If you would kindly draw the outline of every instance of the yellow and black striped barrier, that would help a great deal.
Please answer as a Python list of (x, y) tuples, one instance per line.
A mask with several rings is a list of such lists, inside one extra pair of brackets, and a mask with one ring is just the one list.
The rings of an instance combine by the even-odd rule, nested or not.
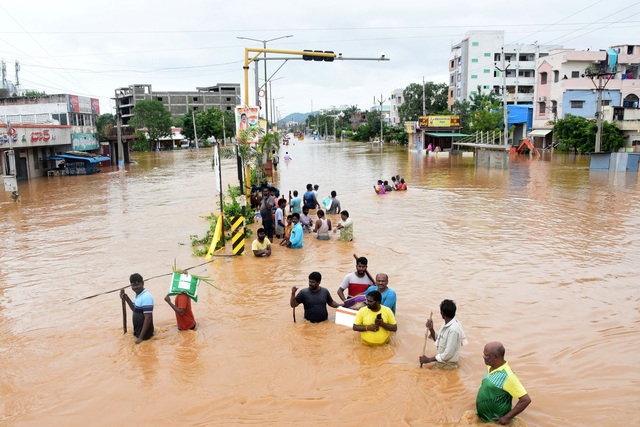
[(245, 238), (244, 217), (242, 216), (229, 217), (231, 224), (232, 234), (231, 238), (232, 246), (232, 251), (233, 255), (244, 255)]

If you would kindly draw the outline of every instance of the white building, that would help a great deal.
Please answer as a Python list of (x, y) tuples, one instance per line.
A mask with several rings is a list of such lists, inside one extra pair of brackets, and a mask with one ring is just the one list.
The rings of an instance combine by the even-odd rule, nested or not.
[(390, 101), (391, 101), (390, 120), (390, 124), (396, 126), (400, 125), (399, 111), (399, 107), (403, 104), (404, 100), (404, 96), (403, 95), (404, 89), (400, 88), (401, 89), (396, 89), (391, 92)]
[(52, 163), (46, 159), (51, 156), (69, 151), (81, 151), (94, 154), (109, 154), (108, 145), (103, 152), (97, 137), (96, 119), (100, 112), (98, 99), (65, 94), (36, 97), (18, 97), (0, 98), (0, 163), (4, 174), (9, 175), (9, 153), (13, 150), (14, 154), (17, 180), (24, 180), (46, 175)]
[(536, 78), (536, 63), (538, 58), (548, 55), (549, 51), (563, 47), (555, 45), (540, 45), (504, 44), (504, 31), (472, 31), (465, 34), (465, 38), (461, 41), (452, 46), (449, 64), (450, 79), (449, 84), (448, 105), (452, 106), (455, 101), (469, 100), (470, 96), (478, 93), (478, 86), (483, 94), (492, 91), (497, 94), (502, 94), (503, 77), (502, 72), (496, 68), (502, 68), (502, 51), (505, 57), (507, 101), (511, 104), (533, 104)]

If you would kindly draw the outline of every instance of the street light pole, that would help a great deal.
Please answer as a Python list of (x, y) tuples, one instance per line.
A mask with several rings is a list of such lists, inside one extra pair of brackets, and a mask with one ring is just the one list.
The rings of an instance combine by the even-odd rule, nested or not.
[[(267, 123), (267, 133), (269, 133), (269, 105), (269, 100), (267, 92), (267, 81), (268, 77), (267, 73), (267, 69), (266, 52), (264, 52), (264, 79), (265, 83), (264, 87), (265, 97), (265, 120)], [(267, 43), (273, 41), (281, 39), (293, 37), (293, 35), (287, 35), (279, 37), (273, 39), (263, 40), (245, 37), (237, 37), (237, 39), (247, 40), (259, 42), (263, 43), (263, 49), (267, 49)], [(257, 72), (257, 64), (256, 66), (256, 74)], [(247, 88), (244, 89), (247, 90)], [(258, 90), (255, 91), (258, 92)]]

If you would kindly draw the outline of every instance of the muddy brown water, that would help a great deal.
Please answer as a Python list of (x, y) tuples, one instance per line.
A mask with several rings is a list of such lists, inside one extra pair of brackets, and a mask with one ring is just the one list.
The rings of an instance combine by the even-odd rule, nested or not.
[[(124, 286), (133, 271), (149, 277), (170, 272), (174, 260), (181, 269), (203, 261), (190, 255), (189, 235), (205, 233), (204, 216), (217, 209), (210, 150), (137, 154), (124, 173), (113, 171), (95, 175), (42, 178), (20, 184), (21, 204), (13, 203), (7, 193), (0, 193), (0, 354), (0, 424), (7, 425), (329, 425), (380, 425), (447, 426), (466, 425), (483, 372), (482, 348), (486, 342), (500, 340), (508, 350), (506, 356), (534, 401), (521, 417), (527, 426), (615, 426), (640, 424), (637, 392), (640, 379), (638, 343), (640, 321), (637, 270), (640, 260), (640, 192), (636, 174), (590, 173), (587, 158), (559, 155), (542, 159), (515, 158), (509, 171), (475, 169), (469, 158), (431, 158), (399, 148), (305, 141), (281, 148), (280, 159), (288, 151), (294, 160), (280, 165), (275, 184), (285, 192), (318, 183), (320, 199), (334, 190), (354, 221), (354, 243), (305, 239), (303, 250), (288, 250), (274, 244), (271, 258), (221, 257), (191, 272), (212, 277), (220, 291), (203, 284), (194, 311), (200, 326), (196, 332), (177, 332), (174, 314), (163, 300), (170, 284), (167, 277), (147, 281), (146, 286), (155, 298), (155, 338), (136, 346), (130, 332), (123, 336), (120, 300), (116, 293), (78, 302), (80, 298)], [(316, 324), (303, 323), (301, 306), (294, 325), (289, 301), (291, 286), (306, 287), (308, 273), (319, 270), (333, 297), (343, 276), (354, 270), (353, 253), (369, 257), (371, 273), (387, 272), (390, 286), (398, 293), (398, 330), (389, 345), (379, 348), (363, 347), (356, 332), (332, 322)], [(470, 344), (463, 348), (458, 370), (419, 369), (426, 321), (431, 310), (439, 328), (438, 305), (443, 298), (455, 299)], [(376, 196), (371, 185), (399, 173), (410, 184), (407, 192)], [(223, 185), (237, 182), (234, 162), (223, 162)], [(434, 343), (429, 343), (426, 354), (433, 355)]]

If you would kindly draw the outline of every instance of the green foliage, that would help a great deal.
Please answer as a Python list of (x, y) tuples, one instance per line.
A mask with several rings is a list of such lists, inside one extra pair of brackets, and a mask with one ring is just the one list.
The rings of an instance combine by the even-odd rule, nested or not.
[(493, 92), (488, 92), (487, 94), (483, 94), (480, 86), (478, 86), (477, 93), (471, 95), (470, 109), (472, 113), (471, 131), (489, 131), (500, 130), (503, 126), (504, 119), (502, 106), (500, 101)]
[(204, 141), (213, 136), (218, 140), (222, 141), (225, 136), (228, 138), (235, 134), (235, 119), (233, 111), (224, 111), (212, 107), (205, 111), (195, 111), (194, 114), (190, 112), (181, 117), (182, 127), (182, 134), (188, 139), (193, 141), (195, 138), (193, 123), (193, 119), (195, 116), (196, 130), (198, 137), (198, 142), (200, 146), (208, 146)]
[(384, 132), (385, 141), (394, 142), (400, 145), (408, 145), (408, 135), (402, 126), (395, 126), (391, 127), (385, 128), (385, 134)]
[(353, 134), (351, 139), (354, 141), (369, 141), (371, 137), (376, 134), (372, 131), (371, 125), (367, 123), (368, 124), (363, 124), (359, 126)]
[(447, 109), (448, 99), (447, 101), (448, 85), (444, 83), (427, 82), (423, 85), (422, 83), (411, 83), (403, 90), (403, 102), (398, 109), (398, 112), (401, 122), (408, 121), (417, 121), (419, 116), (423, 116), (423, 90), (424, 92), (424, 103), (427, 116), (428, 115), (438, 114)]
[(27, 97), (34, 97), (32, 98), (38, 97), (42, 97), (47, 95), (44, 91), (32, 90), (27, 90), (24, 92), (24, 96)]
[(137, 130), (146, 130), (149, 136), (150, 141), (158, 141), (160, 137), (170, 136), (172, 123), (171, 114), (160, 101), (152, 100), (145, 100), (137, 102), (133, 110), (133, 116), (129, 122), (130, 126)]
[[(595, 142), (597, 129), (597, 125), (595, 121), (579, 116), (569, 114), (563, 119), (559, 119), (555, 124), (553, 130), (555, 140), (559, 142), (558, 151), (572, 151), (575, 153), (586, 153), (595, 151)], [(602, 151), (607, 152), (615, 151), (626, 145), (626, 141), (622, 136), (622, 132), (613, 124), (603, 121), (601, 148)]]
[(451, 113), (460, 117), (461, 133), (470, 134), (471, 130), (472, 107), (470, 102), (466, 100), (461, 101), (457, 100), (453, 102)]
[[(216, 245), (216, 250), (223, 246), (223, 242), (231, 239), (231, 225), (229, 218), (235, 216), (242, 216), (242, 205), (236, 200), (240, 196), (241, 198), (239, 187), (233, 187), (228, 185), (228, 197), (231, 202), (223, 204), (223, 230), (224, 238)], [(209, 222), (209, 226), (203, 237), (199, 237), (195, 235), (190, 236), (193, 254), (196, 256), (205, 256), (211, 244), (218, 218), (213, 212), (209, 216), (205, 217)], [(248, 204), (245, 208), (246, 210), (245, 225), (253, 224), (255, 220), (254, 218), (255, 212)], [(245, 226), (245, 239), (250, 237), (252, 234), (251, 228)]]
[(100, 141), (106, 140), (109, 135), (111, 134), (113, 129), (116, 125), (116, 120), (113, 114), (107, 113), (106, 114), (102, 114), (97, 117), (96, 124), (97, 129), (98, 133), (98, 137)]
[(258, 145), (258, 152), (262, 154), (267, 153), (267, 158), (271, 157), (272, 151), (279, 149), (280, 141), (280, 136), (278, 132), (272, 132), (274, 133), (269, 133), (263, 136)]
[(135, 134), (137, 138), (133, 143), (131, 148), (133, 152), (134, 151), (143, 152), (150, 151), (150, 145), (148, 140), (146, 137), (145, 133), (141, 131), (136, 131)]

